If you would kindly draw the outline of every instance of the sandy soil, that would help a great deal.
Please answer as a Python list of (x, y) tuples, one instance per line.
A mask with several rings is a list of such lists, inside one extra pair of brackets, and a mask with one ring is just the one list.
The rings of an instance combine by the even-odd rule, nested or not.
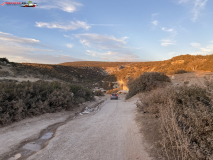
[(81, 112), (84, 107), (88, 106), (93, 105), (99, 102), (101, 100), (100, 99), (96, 97), (96, 101), (92, 102), (87, 102), (74, 109), (73, 111), (64, 111), (57, 113), (49, 113), (36, 117), (30, 118), (26, 118), (26, 119), (19, 122), (14, 123), (11, 125), (4, 127), (0, 128), (0, 159), (9, 154), (20, 146), (20, 144), (26, 141), (30, 141), (34, 139), (38, 138), (42, 130), (46, 129), (49, 126), (59, 122), (63, 122), (70, 116), (75, 116), (75, 114)]
[(93, 160), (150, 160), (146, 151), (145, 151), (141, 134), (135, 120), (136, 108), (135, 101), (136, 103), (137, 98), (133, 100), (127, 101), (124, 100), (124, 95), (120, 100), (108, 100), (103, 103), (100, 111), (96, 113), (80, 116), (64, 125), (58, 128), (54, 138), (50, 140), (50, 141), (46, 148), (39, 151), (35, 154), (28, 158), (28, 160), (84, 160), (88, 159)]
[[(188, 73), (180, 74), (171, 75), (169, 76), (172, 80), (172, 82), (174, 85), (183, 85), (185, 81), (189, 81), (188, 85), (197, 84), (201, 86), (204, 86), (204, 77), (205, 77), (209, 80), (213, 80), (213, 72), (206, 72), (202, 71), (198, 71), (196, 72), (192, 72)], [(174, 79), (172, 79), (172, 77), (173, 75), (174, 77)]]

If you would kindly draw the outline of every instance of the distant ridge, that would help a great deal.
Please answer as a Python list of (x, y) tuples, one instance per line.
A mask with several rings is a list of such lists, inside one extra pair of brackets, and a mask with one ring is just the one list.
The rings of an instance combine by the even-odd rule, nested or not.
[(129, 64), (133, 64), (137, 62), (110, 62), (94, 61), (77, 61), (75, 62), (67, 62), (59, 64), (59, 65), (68, 66), (74, 66), (78, 67), (82, 66), (87, 67), (118, 67), (122, 65), (124, 65), (124, 66)]

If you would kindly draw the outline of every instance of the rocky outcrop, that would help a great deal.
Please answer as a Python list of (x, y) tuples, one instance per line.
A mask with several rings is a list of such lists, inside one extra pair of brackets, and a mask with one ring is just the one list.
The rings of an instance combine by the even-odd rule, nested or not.
[(180, 64), (184, 63), (184, 60), (176, 60), (175, 62), (171, 62), (172, 65), (176, 64)]

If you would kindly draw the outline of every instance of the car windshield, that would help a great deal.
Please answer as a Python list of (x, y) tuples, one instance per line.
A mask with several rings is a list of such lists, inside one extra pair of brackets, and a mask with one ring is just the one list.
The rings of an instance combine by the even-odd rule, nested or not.
[(112, 94), (112, 96), (116, 96), (118, 94)]

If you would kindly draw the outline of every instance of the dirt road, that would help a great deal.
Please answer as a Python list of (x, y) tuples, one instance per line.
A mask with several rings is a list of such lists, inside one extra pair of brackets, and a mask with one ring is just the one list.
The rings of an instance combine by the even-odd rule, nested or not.
[(96, 113), (92, 113), (80, 116), (64, 125), (59, 127), (53, 139), (50, 140), (48, 145), (43, 149), (39, 151), (35, 154), (29, 157), (28, 156), (28, 160), (93, 160), (149, 160), (148, 154), (145, 150), (143, 141), (142, 140), (142, 136), (136, 123), (134, 119), (136, 111), (135, 99), (125, 103), (124, 96), (119, 100), (108, 100), (103, 103), (100, 111)]

